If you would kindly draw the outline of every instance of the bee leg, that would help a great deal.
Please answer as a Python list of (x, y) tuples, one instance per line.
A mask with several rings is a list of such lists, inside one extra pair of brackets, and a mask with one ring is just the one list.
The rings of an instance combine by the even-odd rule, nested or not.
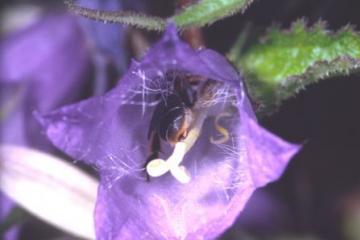
[(150, 181), (150, 177), (148, 173), (146, 171), (146, 167), (149, 162), (154, 159), (159, 158), (159, 153), (161, 149), (161, 145), (160, 138), (156, 132), (152, 132), (150, 136), (149, 145), (149, 155), (146, 160), (144, 168), (145, 168), (146, 176), (146, 181)]

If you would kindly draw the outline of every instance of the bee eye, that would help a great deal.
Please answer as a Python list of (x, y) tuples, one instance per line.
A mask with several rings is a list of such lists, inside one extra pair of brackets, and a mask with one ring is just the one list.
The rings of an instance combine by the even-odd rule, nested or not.
[(172, 121), (168, 126), (166, 130), (165, 137), (166, 141), (167, 141), (173, 144), (182, 140), (187, 136), (188, 132), (192, 119), (192, 112), (190, 109), (183, 107), (179, 113), (176, 118), (172, 119)]
[(179, 135), (180, 134), (183, 127), (185, 121), (185, 117), (184, 108), (176, 108), (169, 112), (168, 113), (163, 119), (161, 126), (160, 124), (161, 131), (159, 131), (160, 133), (160, 137), (171, 143), (178, 141)]

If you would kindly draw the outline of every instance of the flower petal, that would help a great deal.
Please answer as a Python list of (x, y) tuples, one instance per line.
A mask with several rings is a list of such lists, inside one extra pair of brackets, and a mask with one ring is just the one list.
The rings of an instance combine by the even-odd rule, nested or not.
[(50, 15), (44, 17), (27, 29), (12, 34), (0, 42), (0, 86), (1, 92), (0, 109), (2, 117), (1, 122), (1, 142), (42, 147), (49, 144), (40, 132), (38, 123), (33, 120), (32, 111), (35, 109), (41, 111), (48, 111), (79, 98), (79, 91), (84, 85), (84, 74), (89, 62), (84, 38), (78, 25), (72, 17), (66, 14)]
[[(195, 51), (179, 40), (175, 28), (170, 26), (162, 40), (153, 47), (140, 63), (134, 62), (117, 87), (105, 95), (87, 100), (74, 105), (67, 106), (39, 118), (46, 130), (47, 135), (55, 145), (74, 158), (96, 166), (101, 173), (101, 184), (99, 188), (96, 215), (97, 239), (131, 239), (135, 236), (139, 239), (213, 239), (231, 226), (255, 189), (279, 177), (289, 160), (298, 151), (298, 146), (290, 144), (271, 134), (258, 125), (248, 99), (241, 78), (224, 57), (213, 51), (207, 49)], [(228, 109), (232, 109), (231, 117), (225, 125), (231, 136), (227, 144), (213, 145), (210, 140), (215, 128), (212, 117), (206, 118), (199, 138), (182, 162), (192, 177), (191, 184), (180, 184), (169, 174), (153, 179), (148, 183), (144, 178), (144, 166), (147, 157), (148, 139), (147, 134), (155, 103), (150, 94), (159, 94), (167, 90), (168, 72), (179, 72), (197, 75), (217, 81), (214, 95), (222, 95), (211, 104), (209, 114), (220, 114)], [(164, 155), (172, 150), (169, 146), (163, 148)]]
[[(4, 37), (0, 42), (0, 143), (4, 143), (35, 147), (39, 149), (54, 150), (53, 146), (42, 134), (38, 123), (31, 114), (34, 109), (48, 111), (60, 105), (68, 103), (80, 96), (78, 91), (83, 85), (83, 77), (85, 69), (88, 65), (88, 55), (84, 39), (78, 25), (74, 19), (66, 14), (49, 14), (25, 29)], [(5, 198), (4, 194), (0, 194), (0, 200), (6, 203), (1, 202), (0, 206), (8, 211), (15, 204)], [(17, 230), (9, 232), (8, 239), (16, 237)], [(4, 218), (5, 214), (1, 214), (0, 219)]]

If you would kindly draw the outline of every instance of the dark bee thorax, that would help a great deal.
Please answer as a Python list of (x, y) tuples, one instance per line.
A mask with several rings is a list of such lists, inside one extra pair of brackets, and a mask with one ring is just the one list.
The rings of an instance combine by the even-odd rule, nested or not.
[(172, 86), (169, 91), (165, 93), (160, 96), (160, 101), (154, 110), (150, 123), (148, 136), (150, 137), (152, 134), (156, 134), (162, 140), (169, 143), (173, 143), (180, 140), (181, 136), (187, 133), (185, 132), (189, 126), (189, 122), (191, 119), (191, 109), (194, 105), (197, 97), (197, 92), (193, 88), (187, 78), (179, 76), (171, 79)]

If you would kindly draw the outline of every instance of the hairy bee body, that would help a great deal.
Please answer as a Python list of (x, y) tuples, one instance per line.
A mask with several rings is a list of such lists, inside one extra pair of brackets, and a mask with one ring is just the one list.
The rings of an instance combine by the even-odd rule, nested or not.
[(193, 113), (192, 109), (197, 99), (197, 92), (186, 78), (176, 78), (173, 82), (173, 86), (170, 92), (161, 95), (159, 103), (156, 106), (153, 112), (149, 127), (148, 135), (150, 152), (146, 162), (147, 163), (158, 156), (161, 149), (161, 143), (162, 141), (173, 145), (185, 138), (191, 125), (193, 118)]

